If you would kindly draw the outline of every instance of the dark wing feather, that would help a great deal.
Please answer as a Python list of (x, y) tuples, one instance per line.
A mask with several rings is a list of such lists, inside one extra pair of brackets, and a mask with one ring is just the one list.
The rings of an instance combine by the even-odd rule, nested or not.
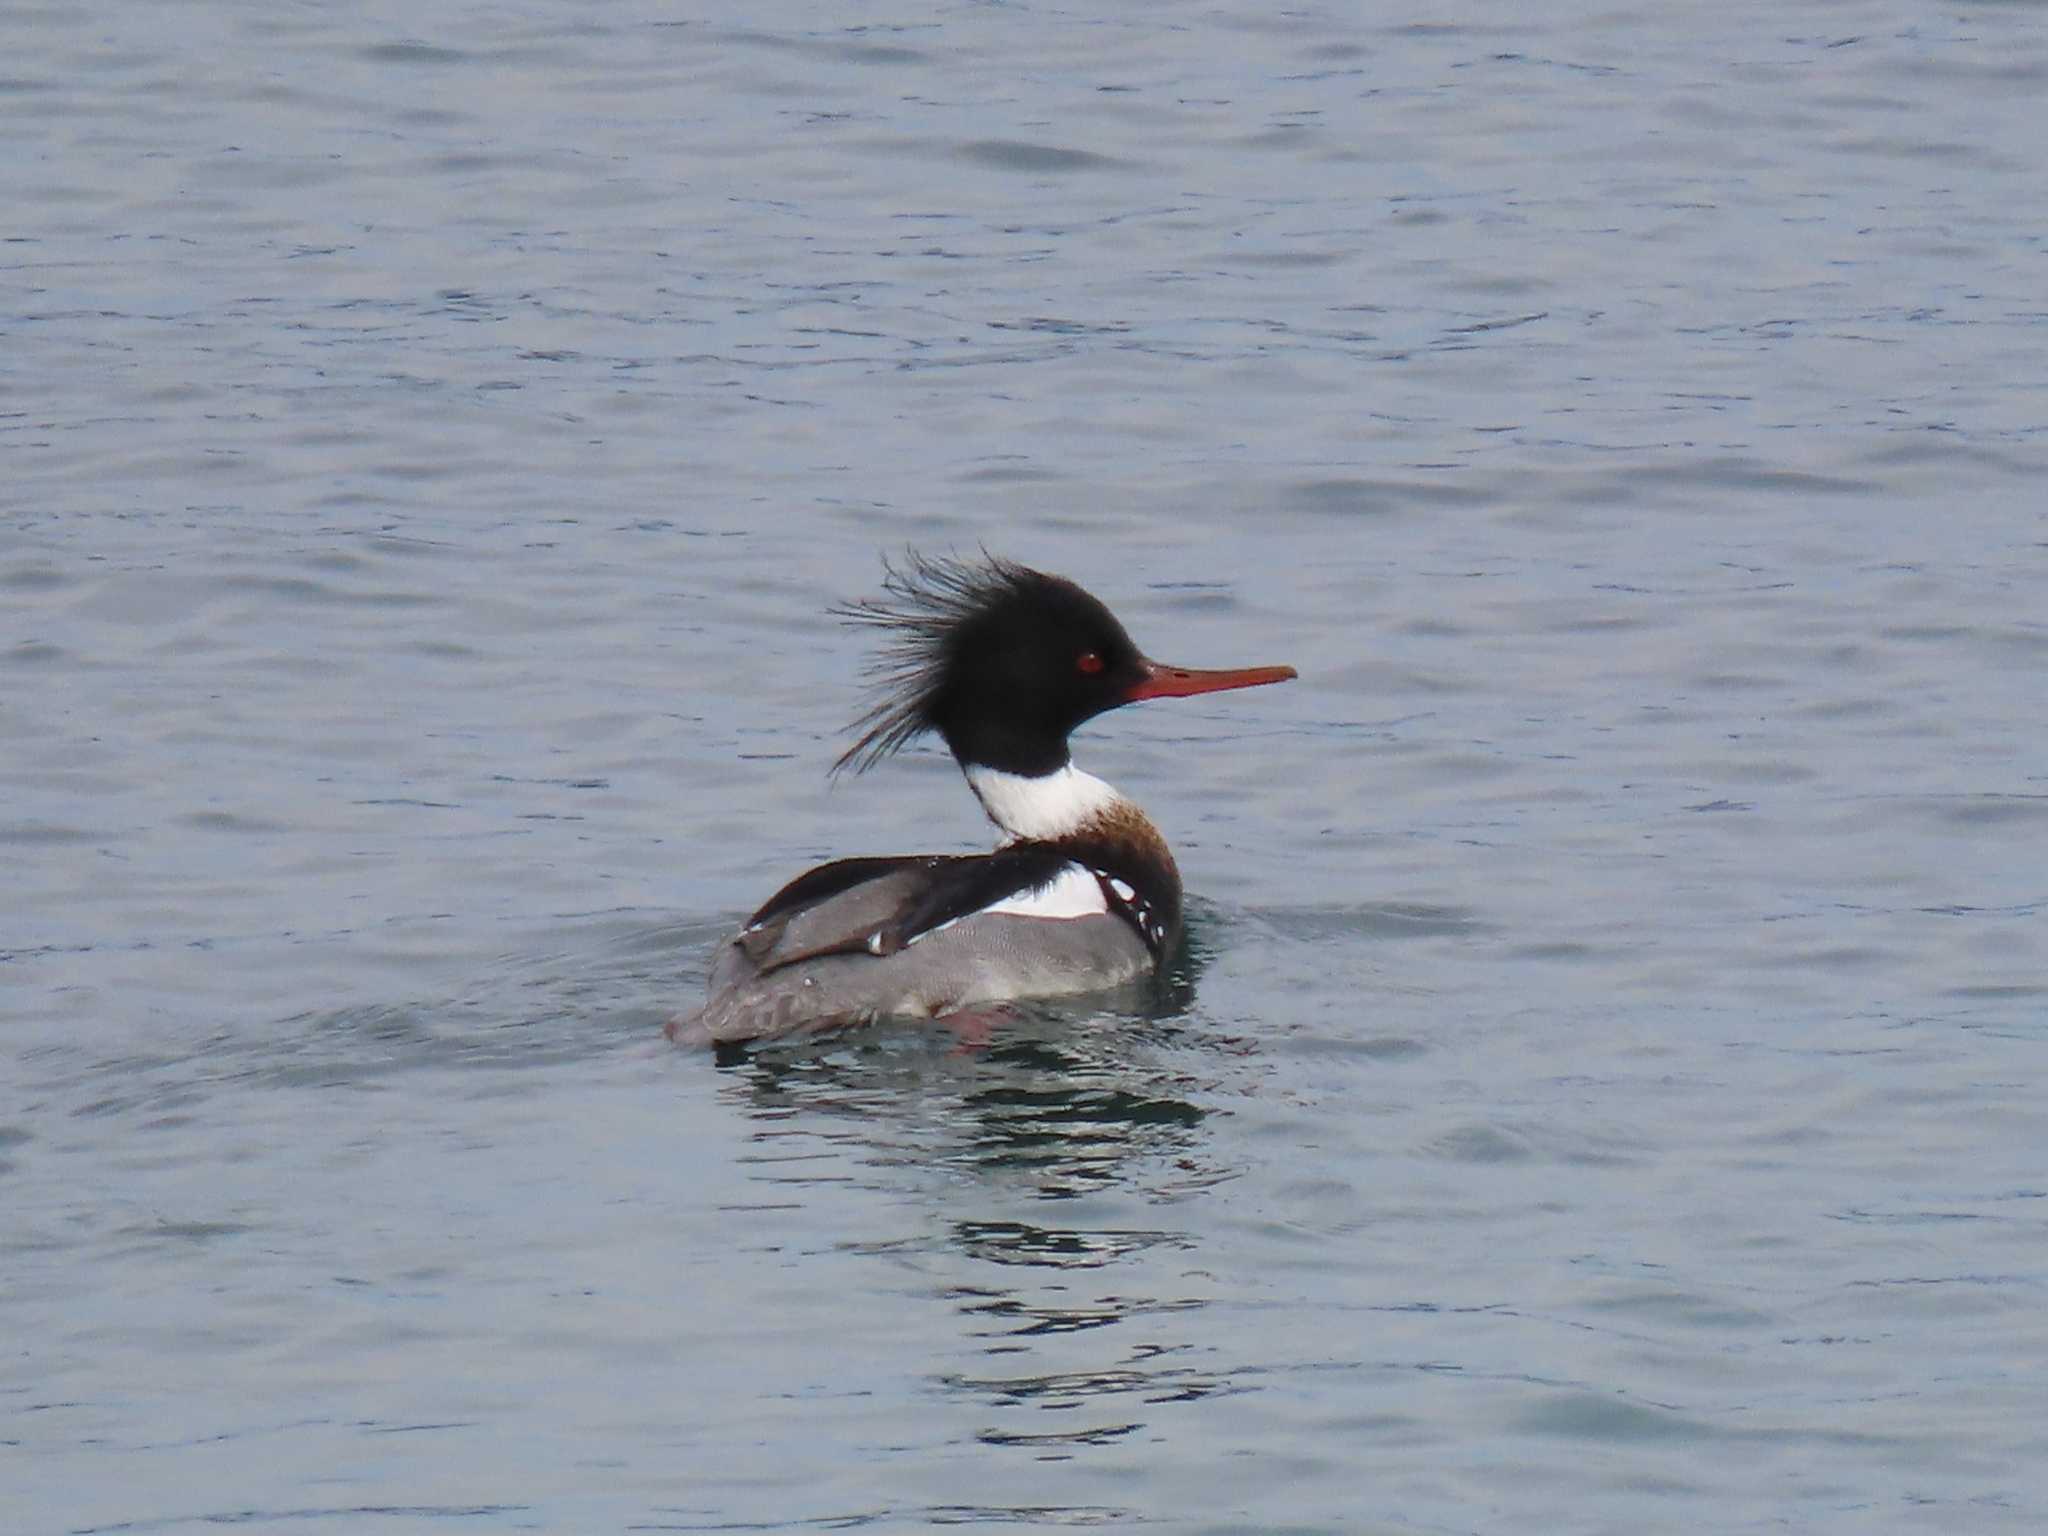
[(791, 882), (762, 908), (733, 941), (758, 976), (808, 959), (837, 954), (890, 955), (926, 933), (1004, 899), (1049, 884), (1069, 861), (1065, 852), (1046, 844), (1022, 844), (987, 855), (849, 859), (819, 867)]
[(943, 861), (943, 856), (898, 855), (841, 859), (813, 868), (782, 887), (747, 919), (746, 929), (754, 929), (801, 908), (813, 906), (855, 886), (899, 870), (921, 868)]
[[(921, 885), (914, 902), (900, 915), (896, 931), (884, 937), (898, 949), (925, 933), (1025, 891), (1036, 890), (1052, 883), (1071, 860), (1068, 854), (1054, 845), (1039, 843), (1019, 843), (987, 855), (962, 857)], [(874, 952), (888, 953), (888, 946)]]

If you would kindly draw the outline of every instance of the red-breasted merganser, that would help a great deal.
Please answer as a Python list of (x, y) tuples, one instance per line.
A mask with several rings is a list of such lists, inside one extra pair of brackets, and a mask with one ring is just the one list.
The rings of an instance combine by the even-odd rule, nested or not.
[(714, 954), (706, 1006), (667, 1025), (671, 1039), (693, 1043), (754, 1040), (862, 1022), (883, 1016), (937, 1017), (1009, 1000), (1074, 994), (1115, 986), (1161, 970), (1177, 950), (1182, 925), (1182, 886), (1163, 836), (1132, 801), (1072, 763), (1067, 738), (1085, 720), (1126, 703), (1275, 683), (1297, 676), (1286, 666), (1204, 671), (1167, 666), (1145, 658), (1104, 604), (1070, 581), (991, 556), (972, 563), (910, 555), (902, 569), (885, 566), (884, 597), (840, 610), (842, 617), (881, 629), (890, 639), (877, 665), (878, 700), (854, 727), (863, 732), (833, 769), (863, 771), (928, 731), (943, 738), (1003, 840), (992, 853), (848, 858), (816, 867), (779, 890)]

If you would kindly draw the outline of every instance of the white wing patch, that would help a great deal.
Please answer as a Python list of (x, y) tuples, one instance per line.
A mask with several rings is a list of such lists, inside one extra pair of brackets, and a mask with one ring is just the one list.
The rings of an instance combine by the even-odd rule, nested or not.
[(1061, 919), (1103, 914), (1109, 911), (1100, 882), (1093, 872), (1079, 864), (1067, 864), (1053, 881), (1042, 887), (1017, 893), (981, 910), (988, 914), (1002, 914)]

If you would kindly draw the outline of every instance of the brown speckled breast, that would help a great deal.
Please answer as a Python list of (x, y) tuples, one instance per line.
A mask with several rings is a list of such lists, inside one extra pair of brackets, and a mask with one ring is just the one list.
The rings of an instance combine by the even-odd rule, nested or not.
[(1157, 966), (1162, 965), (1178, 946), (1182, 927), (1182, 886), (1176, 863), (1165, 840), (1147, 816), (1135, 804), (1120, 802), (1053, 844), (1096, 876), (1110, 911), (1131, 925), (1144, 941)]

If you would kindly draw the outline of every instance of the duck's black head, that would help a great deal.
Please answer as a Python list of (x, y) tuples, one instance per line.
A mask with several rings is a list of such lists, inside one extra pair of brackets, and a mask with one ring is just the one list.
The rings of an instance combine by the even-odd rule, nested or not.
[(891, 635), (875, 670), (879, 698), (854, 727), (863, 733), (834, 768), (864, 770), (926, 730), (938, 732), (963, 767), (979, 765), (1033, 777), (1054, 772), (1068, 763), (1067, 737), (1077, 726), (1101, 712), (1138, 699), (1212, 691), (1292, 678), (1291, 667), (1205, 673), (1166, 667), (1145, 658), (1107, 607), (1073, 582), (993, 556), (974, 562), (927, 558), (912, 552), (901, 566), (885, 566), (884, 597), (839, 610), (849, 620), (882, 628)]

